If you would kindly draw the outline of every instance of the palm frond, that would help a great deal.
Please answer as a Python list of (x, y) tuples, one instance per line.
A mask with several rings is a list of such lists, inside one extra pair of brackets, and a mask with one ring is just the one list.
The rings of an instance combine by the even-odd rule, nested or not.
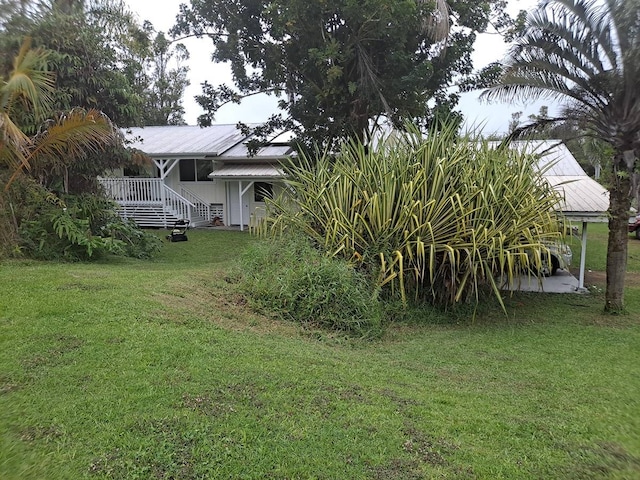
[(560, 102), (583, 126), (603, 140), (613, 145), (627, 144), (626, 149), (640, 147), (640, 90), (637, 86), (640, 75), (640, 0), (546, 0), (528, 17), (524, 33), (510, 50), (504, 63), (503, 74), (496, 84), (483, 92), (480, 97), (486, 100), (512, 101), (543, 97)]
[(0, 150), (4, 155), (4, 162), (11, 168), (15, 168), (20, 165), (23, 165), (25, 161), (25, 146), (28, 142), (28, 138), (13, 121), (9, 115), (5, 112), (0, 110)]
[(41, 158), (58, 158), (63, 164), (83, 157), (88, 153), (102, 150), (117, 139), (117, 132), (108, 118), (97, 110), (74, 109), (70, 112), (59, 116), (45, 123), (41, 129), (40, 133), (29, 139), (25, 149), (27, 153), (20, 165), (15, 168), (14, 172), (7, 184), (7, 189), (24, 168), (29, 168), (30, 163)]
[(31, 50), (30, 45), (30, 39), (26, 38), (13, 62), (13, 70), (3, 84), (0, 90), (1, 99), (0, 108), (11, 116), (14, 107), (17, 102), (24, 102), (32, 108), (36, 114), (46, 111), (51, 104), (54, 87), (53, 75), (47, 71), (46, 62), (47, 54), (41, 50)]

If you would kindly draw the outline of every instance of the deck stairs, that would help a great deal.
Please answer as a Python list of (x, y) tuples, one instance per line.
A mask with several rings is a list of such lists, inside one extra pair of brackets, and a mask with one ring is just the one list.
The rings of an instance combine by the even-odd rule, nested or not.
[[(141, 227), (160, 228), (171, 228), (178, 220), (189, 220), (193, 227), (209, 225), (212, 219), (212, 207), (199, 197), (186, 189), (182, 188), (180, 193), (175, 191), (156, 178), (131, 178), (101, 177), (97, 180), (102, 186), (106, 195), (119, 205), (118, 212), (123, 218), (132, 219)], [(217, 211), (221, 209), (213, 209)]]

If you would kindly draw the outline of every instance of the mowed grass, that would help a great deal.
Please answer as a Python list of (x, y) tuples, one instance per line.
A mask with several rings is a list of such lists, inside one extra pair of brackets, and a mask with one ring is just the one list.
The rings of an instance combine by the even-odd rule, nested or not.
[[(344, 479), (638, 479), (640, 474), (640, 284), (631, 281), (626, 293), (630, 314), (616, 317), (602, 316), (603, 296), (597, 288), (592, 295), (519, 294), (506, 297), (507, 316), (493, 304), (483, 304), (475, 317), (424, 311), (424, 323), (392, 323), (381, 340), (360, 341), (254, 314), (234, 284), (233, 259), (254, 238), (239, 232), (195, 230), (186, 243), (166, 244), (159, 258), (152, 261), (112, 259), (95, 264), (5, 262), (0, 265), (0, 479), (199, 479), (203, 478)], [(640, 272), (640, 241), (630, 240), (630, 272)]]

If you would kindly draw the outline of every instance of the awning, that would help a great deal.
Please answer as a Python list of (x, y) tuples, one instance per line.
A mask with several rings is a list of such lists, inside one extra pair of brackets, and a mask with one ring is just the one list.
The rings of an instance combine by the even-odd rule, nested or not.
[(231, 165), (222, 165), (207, 176), (213, 179), (218, 179), (239, 180), (243, 179), (252, 180), (267, 180), (280, 179), (284, 177), (284, 173), (281, 168), (273, 165), (255, 164)]

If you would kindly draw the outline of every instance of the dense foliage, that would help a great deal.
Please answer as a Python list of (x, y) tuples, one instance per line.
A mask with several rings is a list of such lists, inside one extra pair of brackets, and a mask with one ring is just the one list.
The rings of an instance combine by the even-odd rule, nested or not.
[(148, 258), (159, 250), (161, 242), (157, 236), (140, 230), (134, 223), (124, 220), (117, 214), (113, 204), (104, 198), (94, 195), (54, 195), (27, 177), (22, 177), (9, 190), (6, 202), (10, 204), (11, 218), (18, 226), (18, 237), (13, 252), (5, 253), (45, 260), (59, 260), (72, 261), (97, 259), (109, 254), (119, 255), (137, 258)]
[[(161, 32), (156, 32), (150, 23), (140, 24), (123, 0), (73, 0), (64, 2), (56, 1), (32, 2), (30, 8), (8, 10), (7, 19), (0, 27), (0, 46), (4, 52), (15, 52), (25, 36), (31, 37), (34, 46), (49, 51), (48, 65), (56, 73), (53, 109), (63, 111), (78, 107), (99, 109), (120, 127), (141, 126), (150, 122), (155, 125), (183, 123), (181, 99), (187, 85), (186, 76), (187, 68), (180, 62), (189, 56), (184, 46), (170, 44)], [(6, 63), (3, 72), (9, 71)], [(13, 57), (8, 54), (6, 62)]]
[(381, 332), (382, 318), (382, 307), (369, 279), (339, 258), (329, 258), (310, 244), (309, 240), (297, 235), (275, 241), (263, 242), (252, 245), (242, 257), (241, 288), (259, 309), (267, 313), (290, 319), (305, 326), (326, 328), (364, 337), (376, 336)]
[[(29, 42), (25, 42), (14, 60), (10, 74), (0, 78), (0, 225), (3, 244), (0, 250), (1, 255), (27, 254), (39, 258), (85, 259), (109, 252), (140, 257), (152, 253), (158, 247), (134, 226), (123, 222), (116, 214), (114, 206), (97, 196), (75, 197), (61, 194), (69, 191), (71, 173), (87, 162), (89, 154), (103, 153), (109, 147), (116, 149), (121, 138), (108, 118), (97, 111), (78, 108), (48, 117), (55, 97), (52, 76), (45, 68), (46, 52), (29, 49)], [(19, 122), (31, 119), (30, 128), (21, 127)], [(30, 129), (36, 133), (27, 134)]]
[[(297, 0), (262, 1), (258, 0), (192, 0), (190, 6), (183, 5), (174, 33), (211, 37), (215, 49), (212, 56), (215, 61), (230, 63), (236, 87), (206, 83), (198, 100), (206, 113), (198, 120), (202, 125), (210, 124), (220, 106), (260, 92), (280, 97), (280, 107), (286, 112), (286, 116), (274, 116), (268, 124), (272, 128), (290, 127), (300, 138), (326, 145), (339, 138), (354, 137), (365, 140), (370, 123), (382, 115), (399, 126), (408, 118), (421, 125), (428, 124), (437, 115), (452, 112), (458, 100), (457, 86), (472, 78), (471, 54), (476, 33), (486, 30), (489, 20), (503, 15), (504, 2), (489, 0), (474, 2), (463, 1), (381, 0), (350, 1), (338, 0), (315, 1)], [(268, 135), (269, 129), (261, 128), (258, 133)]]
[(609, 144), (613, 153), (608, 165), (610, 181), (609, 236), (605, 309), (612, 312), (624, 310), (624, 288), (627, 259), (627, 226), (630, 207), (633, 175), (640, 167), (640, 90), (637, 85), (640, 74), (640, 0), (546, 0), (527, 18), (524, 31), (510, 51), (500, 82), (483, 94), (488, 98), (508, 100), (542, 97), (563, 101), (564, 107), (559, 117), (542, 120), (546, 124), (571, 119), (587, 135)]
[[(302, 232), (327, 255), (344, 259), (373, 278), (376, 285), (407, 300), (427, 301), (439, 305), (448, 305), (477, 300), (483, 291), (490, 290), (500, 299), (499, 285), (495, 279), (501, 274), (510, 279), (529, 266), (528, 252), (545, 252), (544, 241), (554, 241), (560, 234), (554, 210), (559, 197), (533, 168), (535, 158), (506, 149), (493, 150), (476, 138), (457, 138), (454, 125), (442, 129), (439, 133), (433, 128), (425, 141), (418, 135), (392, 136), (375, 149), (367, 149), (358, 142), (344, 143), (338, 155), (325, 154), (313, 159), (305, 158), (288, 168), (287, 193), (267, 204), (267, 216), (258, 231), (269, 236)], [(537, 267), (540, 255), (533, 257)]]

